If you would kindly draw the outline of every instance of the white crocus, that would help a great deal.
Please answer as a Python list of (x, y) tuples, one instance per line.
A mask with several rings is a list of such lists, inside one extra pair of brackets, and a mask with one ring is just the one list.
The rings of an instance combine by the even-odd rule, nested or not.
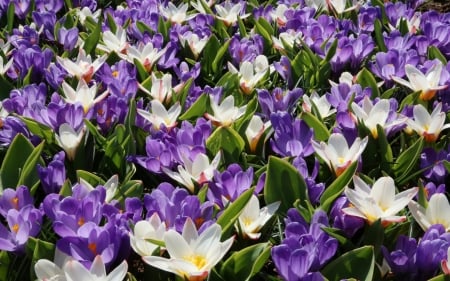
[(178, 117), (181, 112), (181, 106), (178, 102), (173, 105), (167, 110), (159, 100), (155, 99), (150, 102), (151, 104), (151, 112), (147, 112), (146, 110), (138, 109), (137, 111), (139, 115), (140, 115), (151, 123), (155, 129), (159, 130), (163, 124), (167, 128), (172, 128), (176, 126)]
[(315, 151), (327, 164), (335, 173), (337, 177), (344, 172), (352, 163), (356, 162), (364, 150), (368, 142), (368, 138), (366, 136), (364, 139), (356, 138), (350, 148), (345, 138), (342, 134), (338, 133), (334, 133), (329, 137), (328, 144), (323, 141), (319, 143), (312, 141), (312, 144)]
[(216, 17), (221, 20), (225, 23), (225, 25), (229, 26), (237, 22), (238, 19), (238, 15), (241, 19), (243, 19), (247, 17), (251, 14), (247, 14), (241, 15), (242, 5), (241, 3), (234, 4), (228, 1), (226, 2), (225, 2), (223, 6), (218, 4), (215, 5), (216, 13)]
[(127, 273), (128, 266), (126, 260), (125, 260), (115, 268), (107, 275), (106, 272), (105, 265), (100, 255), (97, 255), (94, 260), (89, 271), (86, 267), (77, 260), (70, 260), (66, 262), (63, 269), (65, 273), (66, 279), (68, 281), (81, 281), (79, 280), (88, 281), (119, 281), (123, 280)]
[(265, 76), (270, 69), (268, 60), (266, 56), (262, 55), (258, 55), (255, 59), (253, 63), (248, 61), (244, 61), (241, 65), (239, 71), (228, 61), (228, 67), (230, 72), (239, 74), (240, 82), (240, 87), (244, 94), (250, 94), (263, 77)]
[(69, 84), (64, 81), (62, 85), (63, 92), (65, 96), (64, 100), (68, 103), (72, 104), (76, 104), (78, 103), (82, 105), (85, 115), (89, 110), (89, 109), (108, 95), (108, 91), (106, 91), (100, 95), (96, 97), (97, 92), (97, 88), (95, 82), (90, 88), (84, 80), (79, 80), (76, 90), (72, 88)]
[(205, 117), (212, 121), (214, 125), (221, 126), (229, 126), (234, 123), (234, 121), (241, 117), (245, 113), (247, 106), (245, 105), (237, 108), (234, 104), (234, 98), (231, 94), (223, 100), (220, 105), (214, 101), (214, 97), (210, 96), (210, 104), (213, 114), (205, 113)]
[(201, 281), (206, 280), (211, 270), (223, 257), (228, 251), (232, 245), (234, 239), (233, 237), (223, 242), (220, 241), (222, 231), (221, 226), (215, 223), (210, 226), (199, 235), (195, 226), (192, 220), (188, 218), (183, 228), (182, 235), (174, 230), (168, 230), (164, 236), (164, 240), (168, 254), (170, 255), (170, 259), (156, 256), (147, 256), (143, 257), (143, 261), (152, 266), (175, 274), (179, 276), (184, 280)]
[(126, 54), (128, 50), (129, 44), (127, 40), (127, 37), (126, 30), (121, 27), (122, 26), (117, 26), (116, 32), (114, 34), (113, 32), (109, 30), (104, 32), (102, 37), (103, 39), (103, 43), (101, 43), (97, 44), (97, 49), (104, 51), (107, 53), (115, 52), (118, 54)]
[(96, 22), (97, 23), (99, 18), (101, 14), (101, 9), (97, 9), (93, 14), (92, 11), (87, 7), (83, 7), (83, 8), (77, 11), (77, 15), (81, 24), (84, 25), (88, 17), (92, 18), (94, 22)]
[(179, 172), (175, 172), (164, 167), (162, 168), (164, 173), (165, 173), (170, 177), (186, 187), (193, 194), (195, 190), (195, 183), (200, 184), (200, 185), (212, 179), (215, 170), (216, 171), (220, 161), (221, 156), (218, 152), (210, 164), (208, 156), (202, 153), (200, 153), (195, 156), (194, 161), (192, 161), (182, 153), (181, 157), (184, 165), (178, 165), (177, 170)]
[(183, 47), (184, 48), (186, 44), (188, 45), (191, 51), (195, 58), (196, 59), (197, 59), (209, 40), (209, 37), (204, 37), (200, 38), (196, 33), (188, 32), (184, 34), (179, 36), (180, 42)]
[(346, 187), (344, 192), (352, 206), (343, 209), (343, 212), (349, 215), (360, 217), (367, 220), (370, 225), (379, 219), (384, 227), (393, 222), (401, 222), (406, 220), (406, 216), (397, 216), (396, 214), (402, 210), (412, 199), (416, 195), (418, 191), (417, 187), (406, 190), (395, 195), (395, 189), (396, 189), (394, 181), (391, 177), (382, 177), (377, 180), (371, 188), (360, 178), (357, 176), (353, 176), (354, 189)]
[(159, 247), (161, 247), (156, 244), (151, 242), (151, 240), (159, 241), (163, 241), (163, 237), (166, 230), (165, 225), (161, 220), (158, 214), (156, 212), (147, 220), (142, 220), (137, 222), (134, 227), (133, 232), (129, 232), (131, 246), (135, 252), (141, 256), (151, 256), (155, 250)]
[(328, 101), (326, 96), (325, 95), (319, 96), (317, 92), (314, 91), (309, 97), (306, 95), (303, 96), (303, 100), (304, 102), (302, 106), (304, 111), (308, 112), (312, 112), (313, 104), (317, 110), (319, 115), (323, 119), (335, 113), (337, 109), (333, 109), (332, 110), (331, 105)]
[(69, 58), (56, 57), (57, 62), (71, 75), (75, 77), (79, 80), (85, 80), (86, 82), (90, 82), (95, 72), (103, 65), (106, 60), (107, 56), (105, 55), (99, 57), (93, 61), (90, 55), (86, 55), (86, 53), (83, 48), (79, 48), (78, 56), (75, 62), (74, 62)]
[(450, 230), (450, 205), (446, 196), (442, 193), (436, 193), (431, 196), (427, 209), (414, 201), (409, 202), (408, 206), (411, 213), (415, 220), (419, 225), (425, 231), (433, 225), (438, 224), (442, 224), (448, 233)]
[(0, 56), (0, 75), (4, 75), (12, 65), (13, 63), (13, 58), (11, 58), (5, 65), (4, 62), (3, 58), (4, 57)]
[(81, 142), (84, 136), (85, 128), (81, 128), (77, 133), (68, 123), (63, 123), (59, 128), (59, 133), (55, 135), (56, 140), (58, 145), (63, 148), (69, 160), (74, 160), (77, 149)]
[(291, 48), (292, 48), (296, 45), (299, 46), (303, 37), (303, 33), (292, 29), (289, 29), (284, 32), (279, 33), (279, 37), (272, 36), (273, 46), (275, 49), (279, 50), (284, 51), (286, 47)]
[(288, 6), (284, 4), (279, 4), (276, 9), (270, 13), (271, 18), (276, 22), (279, 27), (283, 27), (285, 26), (287, 22), (287, 17), (285, 16), (285, 12), (290, 9), (289, 8)]
[(172, 95), (173, 88), (172, 85), (172, 75), (170, 74), (165, 74), (160, 78), (156, 77), (156, 76), (153, 72), (152, 75), (152, 83), (150, 91), (146, 89), (140, 84), (139, 83), (139, 88), (154, 99), (158, 99), (161, 103), (165, 103), (170, 102)]
[(161, 5), (160, 5), (159, 9), (161, 14), (162, 15), (167, 18), (170, 22), (175, 23), (181, 24), (186, 21), (190, 20), (196, 16), (196, 14), (187, 15), (188, 5), (187, 3), (182, 4), (178, 7), (173, 4), (172, 2), (168, 2), (167, 8)]
[(54, 262), (46, 259), (40, 259), (35, 263), (34, 268), (36, 275), (38, 281), (66, 281), (65, 273), (62, 268), (63, 268), (64, 264), (72, 258), (62, 252), (56, 248), (54, 258)]
[(158, 60), (166, 52), (165, 48), (161, 50), (154, 48), (153, 44), (150, 42), (146, 44), (140, 44), (136, 47), (137, 46), (130, 46), (126, 55), (121, 54), (122, 57), (131, 63), (134, 63), (134, 59), (135, 60), (139, 61), (144, 67), (147, 72), (150, 72), (153, 66)]
[(441, 112), (442, 104), (438, 103), (430, 115), (427, 110), (423, 105), (419, 104), (414, 106), (413, 110), (414, 120), (410, 119), (406, 120), (408, 126), (418, 134), (423, 137), (428, 142), (433, 142), (437, 140), (441, 131), (450, 127), (450, 124), (445, 124), (444, 126), (446, 116), (445, 112)]
[(258, 115), (253, 115), (247, 127), (245, 132), (246, 138), (249, 144), (249, 147), (251, 152), (255, 152), (258, 144), (261, 137), (264, 133), (271, 125), (270, 121), (267, 121), (265, 124), (262, 120)]
[(275, 213), (280, 205), (280, 202), (275, 202), (268, 205), (260, 209), (259, 201), (256, 195), (252, 195), (249, 201), (242, 211), (238, 219), (238, 227), (242, 232), (243, 236), (252, 239), (258, 239), (261, 235), (260, 230)]
[(441, 74), (443, 67), (442, 63), (440, 61), (436, 60), (434, 65), (425, 74), (412, 65), (408, 64), (405, 66), (405, 70), (408, 81), (402, 78), (395, 76), (390, 77), (395, 81), (411, 89), (415, 92), (420, 92), (419, 97), (422, 100), (426, 101), (432, 99), (435, 95), (438, 90), (446, 89), (447, 85), (439, 85)]
[(357, 116), (358, 122), (362, 122), (370, 131), (373, 137), (376, 139), (378, 138), (378, 134), (377, 127), (378, 125), (385, 129), (404, 123), (408, 117), (397, 118), (391, 122), (387, 122), (390, 112), (390, 104), (389, 100), (385, 99), (381, 99), (373, 106), (371, 99), (366, 96), (363, 101), (363, 106), (361, 107), (357, 104), (354, 101), (351, 106), (355, 115)]

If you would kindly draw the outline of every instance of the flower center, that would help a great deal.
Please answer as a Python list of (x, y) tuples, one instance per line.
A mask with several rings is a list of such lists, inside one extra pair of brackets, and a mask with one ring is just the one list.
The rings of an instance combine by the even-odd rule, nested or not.
[(14, 233), (18, 233), (19, 229), (19, 225), (17, 223), (12, 226), (12, 230)]
[(188, 261), (195, 265), (199, 270), (205, 266), (206, 264), (206, 260), (203, 256), (199, 255), (193, 255), (185, 258)]

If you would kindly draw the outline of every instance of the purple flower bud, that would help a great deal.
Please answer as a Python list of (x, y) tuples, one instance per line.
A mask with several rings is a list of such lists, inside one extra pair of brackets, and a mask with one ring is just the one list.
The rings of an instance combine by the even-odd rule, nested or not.
[(73, 50), (78, 40), (78, 29), (75, 27), (68, 29), (64, 28), (66, 27), (61, 27), (58, 31), (58, 42), (64, 45), (64, 50), (70, 51)]
[(54, 155), (52, 162), (51, 160), (47, 167), (43, 167), (38, 164), (37, 167), (38, 172), (41, 183), (44, 190), (45, 194), (55, 193), (59, 193), (60, 190), (66, 179), (66, 171), (64, 163), (65, 153), (62, 151)]

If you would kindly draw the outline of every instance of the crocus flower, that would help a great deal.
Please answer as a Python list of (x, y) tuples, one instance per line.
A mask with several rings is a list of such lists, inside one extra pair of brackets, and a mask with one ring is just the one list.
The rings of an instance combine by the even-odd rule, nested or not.
[(175, 180), (182, 184), (192, 193), (194, 192), (195, 188), (194, 182), (200, 184), (200, 185), (208, 181), (213, 177), (214, 173), (218, 166), (220, 161), (221, 155), (220, 153), (217, 153), (211, 163), (207, 155), (202, 153), (198, 153), (195, 157), (193, 161), (188, 157), (183, 154), (181, 156), (183, 160), (183, 165), (178, 165), (178, 173), (165, 168), (162, 170), (169, 176)]
[(140, 85), (140, 89), (142, 90), (149, 95), (154, 99), (158, 99), (161, 103), (169, 102), (171, 99), (173, 89), (172, 86), (172, 75), (170, 74), (165, 74), (160, 78), (156, 77), (156, 76), (153, 72), (152, 75), (152, 83), (151, 90), (149, 91), (145, 89)]
[(313, 105), (314, 105), (318, 112), (319, 116), (323, 119), (335, 113), (337, 109), (331, 109), (331, 105), (327, 99), (326, 95), (319, 96), (317, 92), (314, 91), (309, 97), (305, 95), (303, 96), (303, 100), (304, 102), (302, 106), (304, 111), (308, 112), (312, 112), (313, 110)]
[(65, 263), (63, 269), (67, 281), (76, 281), (81, 280), (92, 281), (96, 280), (109, 281), (119, 281), (123, 280), (127, 273), (128, 265), (125, 259), (122, 263), (121, 263), (108, 274), (106, 274), (105, 264), (104, 263), (101, 256), (97, 255), (94, 260), (89, 270), (82, 264), (76, 260), (70, 260)]
[(182, 35), (179, 36), (180, 42), (184, 48), (187, 44), (188, 45), (195, 59), (197, 59), (209, 40), (209, 36), (200, 37), (198, 34), (191, 32), (187, 32)]
[[(150, 42), (146, 44), (138, 44), (138, 46), (129, 46), (127, 54), (123, 57), (132, 64), (136, 58), (139, 62), (143, 65), (147, 72), (150, 72), (153, 66), (164, 53), (165, 53), (166, 49), (161, 50), (153, 46), (154, 45)], [(153, 81), (153, 75), (152, 78)]]
[(60, 126), (58, 134), (55, 134), (56, 141), (60, 147), (64, 149), (69, 160), (75, 160), (76, 151), (82, 140), (83, 139), (85, 130), (84, 127), (77, 132), (67, 123), (65, 123)]
[(249, 14), (242, 14), (241, 12), (243, 7), (241, 3), (234, 4), (228, 1), (226, 2), (225, 2), (223, 6), (218, 4), (215, 5), (215, 7), (217, 15), (216, 17), (221, 20), (225, 23), (225, 25), (229, 26), (237, 22), (238, 15), (241, 19), (243, 19), (251, 15)]
[(390, 108), (390, 104), (389, 100), (385, 99), (381, 99), (373, 106), (372, 102), (369, 97), (366, 96), (363, 100), (362, 108), (357, 103), (353, 102), (351, 106), (359, 122), (363, 123), (365, 127), (369, 129), (372, 135), (375, 139), (378, 138), (378, 134), (377, 127), (378, 125), (386, 130), (393, 126), (399, 125), (405, 122), (407, 118), (406, 117), (400, 118), (396, 118), (393, 120), (387, 120), (391, 112)]
[(86, 80), (80, 80), (75, 91), (68, 83), (64, 81), (62, 85), (63, 91), (65, 96), (64, 100), (68, 103), (74, 104), (79, 103), (83, 106), (84, 112), (86, 115), (92, 106), (93, 106), (107, 96), (110, 93), (107, 91), (103, 92), (103, 93), (96, 97), (97, 91), (97, 87), (95, 83), (92, 87), (89, 87), (85, 81)]
[(414, 201), (409, 202), (408, 206), (410, 210), (413, 217), (423, 230), (426, 230), (433, 225), (438, 224), (442, 224), (446, 231), (450, 231), (450, 205), (444, 193), (434, 193), (431, 197), (428, 203), (428, 207), (425, 208), (416, 202)]
[(137, 109), (138, 114), (145, 118), (147, 120), (152, 123), (153, 127), (158, 130), (162, 127), (160, 126), (163, 125), (167, 128), (171, 128), (177, 125), (177, 119), (181, 112), (181, 105), (178, 103), (176, 103), (167, 110), (159, 100), (155, 99), (151, 101), (151, 113), (141, 109)]
[(116, 32), (114, 34), (113, 32), (109, 30), (102, 33), (103, 37), (103, 44), (101, 43), (97, 44), (97, 49), (104, 51), (107, 53), (115, 52), (118, 54), (126, 54), (128, 50), (129, 44), (127, 40), (127, 36), (126, 31), (121, 26), (117, 26)]
[(270, 121), (263, 123), (262, 118), (257, 115), (253, 115), (245, 131), (246, 138), (249, 145), (250, 150), (253, 154), (255, 152), (258, 144), (261, 137), (267, 129), (271, 126)]
[(151, 256), (153, 253), (159, 246), (148, 240), (151, 239), (158, 241), (162, 241), (166, 228), (165, 224), (161, 220), (158, 214), (156, 212), (147, 220), (143, 220), (139, 221), (135, 224), (133, 232), (129, 232), (130, 238), (130, 243), (133, 250), (141, 256)]
[(186, 21), (190, 20), (196, 16), (196, 14), (187, 15), (188, 5), (187, 3), (181, 4), (181, 5), (177, 7), (172, 2), (168, 2), (167, 7), (162, 6), (164, 5), (159, 5), (159, 10), (161, 14), (162, 15), (167, 18), (170, 22), (175, 23), (181, 24)]
[(49, 280), (54, 281), (66, 281), (65, 273), (62, 268), (71, 258), (71, 257), (65, 254), (57, 249), (55, 249), (54, 261), (53, 262), (49, 260), (45, 259), (40, 259), (35, 263), (34, 268), (38, 281), (45, 281)]
[(206, 113), (205, 116), (207, 119), (211, 120), (214, 125), (228, 127), (244, 114), (246, 110), (246, 105), (239, 107), (234, 106), (234, 98), (231, 94), (222, 101), (220, 105), (216, 102), (212, 96), (210, 96), (210, 104), (213, 114)]
[(352, 163), (356, 162), (364, 150), (368, 142), (368, 138), (366, 136), (364, 139), (356, 138), (352, 145), (349, 148), (347, 141), (343, 135), (338, 133), (334, 133), (329, 137), (328, 144), (322, 141), (320, 144), (314, 141), (311, 141), (313, 147), (316, 152), (326, 163), (335, 173), (337, 177), (344, 172)]
[(412, 65), (406, 63), (405, 69), (406, 75), (409, 81), (407, 81), (401, 78), (396, 76), (392, 76), (393, 80), (411, 89), (415, 92), (420, 92), (419, 98), (426, 101), (432, 99), (437, 91), (447, 88), (447, 85), (439, 85), (440, 78), (443, 66), (439, 60), (436, 60), (434, 65), (425, 74)]
[(253, 194), (247, 204), (242, 211), (238, 219), (238, 227), (241, 231), (244, 237), (247, 237), (251, 239), (258, 239), (261, 235), (260, 230), (266, 223), (275, 213), (279, 206), (281, 202), (275, 202), (268, 205), (260, 209), (260, 205), (257, 196)]
[(150, 265), (163, 270), (171, 272), (187, 280), (198, 281), (206, 280), (211, 270), (223, 257), (228, 251), (232, 245), (234, 238), (230, 238), (224, 242), (220, 242), (222, 231), (220, 225), (214, 224), (209, 227), (199, 235), (197, 230), (191, 219), (187, 219), (181, 234), (173, 230), (168, 230), (164, 236), (164, 240), (167, 251), (170, 255), (170, 259), (154, 256), (146, 256), (142, 259)]
[(437, 140), (441, 131), (445, 129), (450, 128), (450, 124), (446, 124), (444, 125), (446, 117), (446, 113), (442, 111), (441, 112), (442, 104), (438, 103), (434, 108), (430, 116), (427, 110), (423, 105), (419, 104), (415, 105), (413, 109), (414, 120), (410, 119), (406, 120), (408, 126), (418, 134), (424, 137), (427, 142), (433, 142)]
[(269, 69), (269, 65), (267, 57), (263, 55), (258, 55), (255, 59), (253, 63), (248, 61), (244, 61), (241, 65), (239, 71), (230, 63), (228, 63), (228, 67), (231, 73), (239, 73), (240, 83), (240, 87), (244, 94), (250, 94), (259, 82), (266, 74)]
[(5, 64), (4, 65), (4, 60), (2, 56), (0, 56), (0, 75), (2, 75), (2, 76), (8, 71), (11, 66), (12, 66), (13, 62), (14, 59), (12, 58)]
[(71, 75), (76, 77), (80, 80), (85, 80), (86, 82), (90, 82), (95, 72), (103, 65), (106, 60), (107, 56), (105, 55), (101, 56), (97, 58), (93, 61), (90, 55), (86, 55), (86, 53), (83, 48), (79, 48), (78, 55), (76, 61), (74, 62), (69, 58), (64, 58), (57, 56), (56, 59), (59, 64)]
[(353, 206), (342, 209), (346, 214), (364, 218), (371, 224), (380, 218), (383, 226), (393, 222), (401, 222), (406, 220), (406, 216), (396, 216), (396, 214), (404, 208), (418, 192), (418, 188), (417, 187), (406, 190), (395, 195), (395, 188), (394, 180), (390, 177), (382, 177), (377, 180), (371, 188), (358, 176), (353, 176), (353, 182), (355, 187), (353, 190), (346, 186), (344, 193)]

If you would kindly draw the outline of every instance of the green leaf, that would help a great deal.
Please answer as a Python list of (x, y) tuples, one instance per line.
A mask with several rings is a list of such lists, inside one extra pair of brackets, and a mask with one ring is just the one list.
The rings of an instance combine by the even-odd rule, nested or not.
[[(42, 259), (53, 260), (55, 249), (55, 245), (52, 243), (47, 242), (30, 236), (26, 244), (27, 252), (29, 252), (32, 257), (31, 262), (32, 260), (32, 267), (30, 268), (34, 268), (34, 264), (39, 260)], [(35, 272), (34, 270), (30, 270), (30, 280), (35, 280), (36, 278)]]
[(99, 18), (98, 23), (92, 33), (88, 35), (89, 36), (85, 39), (83, 47), (87, 54), (91, 54), (95, 49), (100, 38), (100, 36), (102, 29), (102, 20), (100, 19)]
[(10, 268), (10, 262), (11, 264), (10, 258), (7, 251), (2, 251), (4, 250), (0, 251), (0, 280), (8, 280), (8, 273)]
[(0, 75), (0, 87), (2, 90), (0, 93), (0, 100), (5, 100), (3, 99), (9, 98), (9, 94), (12, 89), (14, 89), (14, 86), (6, 79), (4, 75)]
[(228, 238), (233, 227), (236, 221), (244, 208), (250, 199), (254, 191), (254, 186), (241, 194), (235, 201), (228, 205), (216, 222), (222, 227), (222, 239)]
[(316, 140), (320, 141), (324, 141), (329, 139), (330, 135), (330, 133), (328, 129), (323, 122), (322, 122), (315, 116), (309, 112), (305, 111), (301, 113), (300, 118), (304, 120), (309, 127), (313, 129), (314, 135)]
[(387, 52), (387, 48), (384, 41), (384, 37), (382, 33), (382, 24), (380, 20), (378, 19), (376, 19), (374, 23), (374, 25), (375, 41), (380, 52)]
[(422, 136), (412, 145), (402, 152), (396, 160), (393, 166), (394, 173), (396, 177), (396, 182), (398, 182), (405, 178), (412, 172), (416, 165), (419, 159), (423, 149), (424, 145), (424, 140)]
[(439, 275), (428, 280), (429, 281), (450, 281), (450, 275), (442, 274), (440, 275)]
[(224, 55), (228, 52), (228, 48), (230, 44), (231, 40), (229, 40), (225, 42), (218, 50), (216, 48), (216, 54), (213, 61), (212, 62), (211, 68), (213, 73), (216, 73), (220, 70), (222, 70), (222, 63)]
[(240, 280), (244, 281), (250, 280), (251, 277), (261, 270), (265, 263), (268, 259), (270, 255), (270, 248), (269, 243), (260, 243), (247, 247), (237, 252), (234, 252), (223, 264), (220, 272), (222, 277), (228, 280)]
[(293, 207), (294, 202), (298, 199), (300, 199), (300, 205), (307, 209), (308, 207), (309, 198), (308, 196), (306, 183), (295, 167), (285, 160), (270, 155), (268, 163), (265, 186), (264, 189), (264, 198), (267, 205), (274, 202), (281, 201), (279, 212), (286, 213), (288, 209)]
[(90, 172), (82, 170), (78, 170), (76, 171), (77, 179), (82, 179), (89, 183), (91, 186), (95, 188), (98, 185), (103, 185), (105, 182), (102, 178)]
[(6, 29), (8, 32), (8, 33), (12, 32), (14, 26), (15, 10), (15, 5), (13, 1), (12, 0), (9, 4), (7, 12), (7, 25)]
[(247, 33), (245, 25), (241, 17), (239, 16), (237, 17), (238, 21), (239, 31), (241, 38), (245, 38), (247, 37)]
[(168, 22), (166, 23), (163, 18), (164, 17), (160, 15), (159, 17), (158, 26), (158, 31), (163, 37), (165, 42), (167, 42), (169, 39), (169, 34), (170, 22)]
[(321, 272), (327, 279), (332, 280), (339, 280), (353, 278), (360, 280), (371, 281), (373, 278), (375, 266), (375, 262), (374, 251), (372, 246), (365, 246), (360, 248), (347, 252), (330, 262)]
[(35, 147), (29, 156), (26, 160), (24, 164), (18, 181), (17, 186), (24, 185), (31, 188), (35, 185), (40, 181), (39, 176), (37, 170), (37, 166), (38, 162), (43, 167), (45, 164), (41, 156), (44, 146), (44, 142), (42, 142), (36, 147)]
[(143, 182), (139, 180), (131, 180), (127, 182), (120, 185), (114, 196), (114, 199), (116, 199), (123, 205), (126, 198), (136, 197), (140, 199), (143, 193)]
[(340, 229), (333, 228), (329, 227), (322, 227), (321, 229), (331, 236), (337, 239), (343, 250), (349, 251), (355, 248), (355, 246), (350, 239), (348, 239), (346, 234)]
[[(214, 66), (213, 65), (213, 61), (217, 54), (221, 46), (221, 44), (218, 39), (215, 35), (212, 35), (209, 39), (205, 46), (203, 50), (202, 62), (201, 65), (203, 73), (208, 74), (212, 72), (217, 72), (212, 70)], [(216, 69), (217, 71), (217, 65), (216, 67), (215, 65)]]
[(264, 39), (266, 44), (266, 47), (272, 46), (273, 42), (272, 41), (272, 37), (270, 36), (274, 35), (274, 31), (272, 27), (263, 17), (259, 17), (259, 18), (255, 23), (255, 29), (257, 33), (261, 35)]
[(21, 116), (18, 116), (25, 124), (30, 132), (34, 135), (35, 135), (44, 140), (49, 145), (56, 143), (56, 141), (53, 129), (30, 118), (25, 117)]
[(115, 22), (115, 19), (111, 16), (110, 12), (107, 12), (106, 14), (107, 18), (107, 22), (111, 32), (114, 34), (115, 34), (117, 30), (117, 26)]
[(384, 236), (385, 231), (384, 227), (383, 227), (380, 219), (379, 219), (370, 225), (366, 225), (363, 236), (363, 243), (366, 245), (372, 245), (374, 248), (374, 254), (377, 255), (381, 249), (381, 244), (382, 246), (385, 237)]
[(431, 44), (428, 48), (428, 58), (429, 60), (438, 59), (442, 62), (443, 65), (447, 65), (447, 60), (445, 57), (438, 48), (432, 45)]
[(380, 158), (381, 162), (380, 165), (382, 169), (383, 170), (389, 173), (391, 170), (391, 166), (393, 162), (393, 156), (391, 146), (387, 139), (386, 135), (382, 126), (378, 124), (377, 126), (378, 140)]
[(148, 72), (139, 60), (135, 58), (133, 61), (134, 61), (134, 66), (135, 64), (138, 73), (139, 81), (145, 81), (149, 76)]
[(190, 108), (186, 110), (186, 112), (182, 114), (179, 118), (179, 120), (187, 120), (197, 118), (204, 115), (206, 112), (207, 105), (209, 101), (209, 95), (205, 94), (202, 94), (191, 106)]
[(11, 144), (7, 151), (0, 170), (0, 194), (6, 188), (13, 188), (17, 187), (21, 174), (23, 168), (30, 155), (34, 150), (34, 148), (30, 141), (24, 136), (22, 134), (18, 134), (14, 139)]
[(328, 50), (326, 56), (322, 62), (320, 63), (323, 64), (325, 62), (330, 62), (333, 57), (336, 53), (338, 41), (336, 38)]
[(100, 146), (104, 146), (106, 142), (106, 138), (103, 136), (101, 134), (97, 128), (92, 122), (87, 119), (84, 119), (84, 122), (89, 131), (92, 135), (96, 141)]
[(344, 189), (350, 182), (357, 168), (357, 162), (354, 162), (339, 176), (335, 179), (331, 185), (326, 188), (320, 199), (320, 204), (322, 209), (327, 212), (336, 198), (340, 196)]
[(216, 155), (218, 153), (223, 152), (224, 159), (228, 162), (235, 161), (239, 160), (240, 155), (245, 147), (245, 142), (239, 134), (235, 130), (230, 127), (218, 127), (209, 137), (206, 142), (206, 146), (208, 150), (212, 155)]
[(371, 99), (375, 99), (376, 97), (380, 97), (380, 91), (379, 91), (377, 83), (373, 75), (370, 71), (365, 68), (363, 68), (357, 75), (357, 82), (363, 87), (361, 88), (370, 87), (372, 92)]

